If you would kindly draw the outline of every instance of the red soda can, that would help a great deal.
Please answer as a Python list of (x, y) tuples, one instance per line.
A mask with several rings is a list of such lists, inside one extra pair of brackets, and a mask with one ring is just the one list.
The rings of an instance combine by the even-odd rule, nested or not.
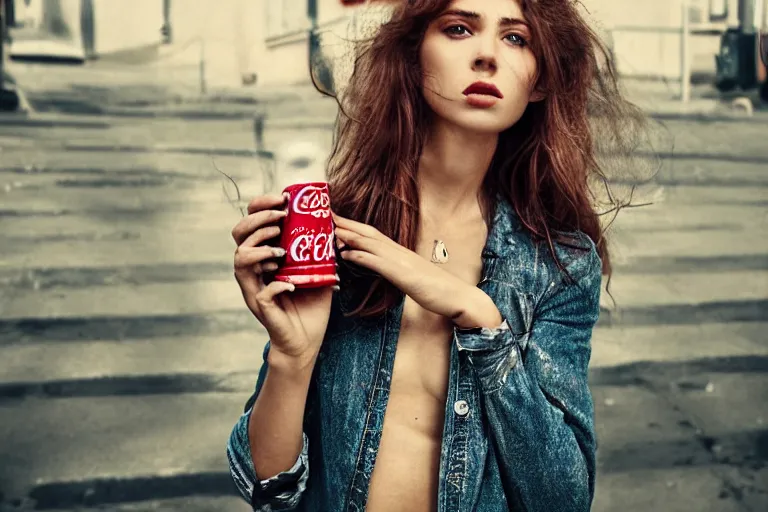
[(288, 215), (283, 218), (280, 245), (286, 252), (285, 260), (275, 275), (276, 280), (292, 283), (298, 288), (314, 288), (338, 285), (336, 270), (334, 227), (331, 212), (328, 184), (324, 182), (311, 182), (291, 185), (284, 189), (283, 194), (288, 196)]

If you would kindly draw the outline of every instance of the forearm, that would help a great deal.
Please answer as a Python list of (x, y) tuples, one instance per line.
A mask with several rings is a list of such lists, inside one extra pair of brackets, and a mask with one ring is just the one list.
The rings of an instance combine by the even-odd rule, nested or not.
[[(524, 363), (521, 351), (522, 338), (516, 338), (505, 323), (497, 329), (457, 331), (458, 350), (467, 353), (480, 383), (490, 438), (498, 455), (505, 494), (513, 508), (529, 512), (589, 511), (594, 489), (595, 465), (595, 445), (592, 421), (592, 399), (584, 376), (555, 366), (552, 359), (547, 358), (549, 367), (542, 371), (540, 355), (530, 353), (539, 349), (529, 347), (528, 360)], [(549, 395), (543, 382), (558, 391)]]
[(279, 354), (272, 352), (269, 356), (267, 373), (261, 391), (252, 408), (248, 427), (249, 443), (255, 472), (259, 479), (263, 480), (288, 470), (295, 464), (302, 450), (303, 444), (303, 421), (308, 391), (314, 363), (300, 365), (296, 365), (289, 361), (281, 360)]
[[(567, 423), (561, 410), (550, 402), (521, 365), (511, 370), (504, 385), (500, 389), (485, 394), (486, 411), (493, 441), (504, 458), (501, 462), (502, 476), (510, 501), (517, 504), (517, 509), (529, 512), (547, 511), (586, 512), (590, 510), (593, 492), (594, 472), (594, 444)], [(521, 474), (526, 476), (523, 480), (518, 479)]]

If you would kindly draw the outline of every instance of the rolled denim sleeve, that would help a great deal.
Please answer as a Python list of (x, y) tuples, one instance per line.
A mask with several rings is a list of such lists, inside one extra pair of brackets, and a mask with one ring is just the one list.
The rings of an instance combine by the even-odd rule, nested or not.
[(601, 262), (593, 248), (593, 252), (569, 269), (575, 282), (557, 285), (543, 297), (534, 313), (530, 332), (514, 334), (505, 321), (498, 329), (456, 330), (456, 340), (459, 350), (467, 352), (481, 384), (484, 400), (484, 409), (491, 439), (497, 454), (506, 497), (512, 509), (530, 512), (589, 512), (594, 494), (596, 463), (596, 439), (594, 429), (594, 406), (588, 383), (588, 366), (590, 358), (592, 330), (598, 319), (601, 282)]
[(306, 488), (309, 474), (308, 451), (308, 438), (304, 433), (302, 451), (293, 466), (288, 470), (265, 480), (260, 480), (255, 472), (250, 447), (248, 427), (251, 410), (260, 390), (266, 375), (269, 343), (264, 352), (264, 361), (257, 382), (255, 391), (246, 404), (245, 410), (234, 427), (228, 440), (226, 452), (231, 476), (240, 495), (251, 504), (253, 510), (258, 512), (289, 511), (297, 507)]

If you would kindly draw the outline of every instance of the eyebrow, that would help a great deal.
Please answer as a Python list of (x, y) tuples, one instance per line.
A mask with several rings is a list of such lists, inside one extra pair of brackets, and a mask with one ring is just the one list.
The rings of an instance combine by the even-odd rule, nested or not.
[[(443, 13), (441, 17), (452, 15), (474, 20), (479, 20), (483, 17), (479, 13), (470, 11), (452, 9), (454, 10), (448, 10)], [(522, 25), (530, 29), (530, 25), (525, 20), (511, 17), (502, 17), (499, 23), (503, 26), (509, 26)]]

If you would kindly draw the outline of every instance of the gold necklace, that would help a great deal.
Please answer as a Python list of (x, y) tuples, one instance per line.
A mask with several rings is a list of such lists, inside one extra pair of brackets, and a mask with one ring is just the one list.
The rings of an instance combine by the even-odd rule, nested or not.
[(435, 239), (431, 258), (431, 262), (441, 264), (448, 262), (449, 256), (447, 248), (444, 241)]

